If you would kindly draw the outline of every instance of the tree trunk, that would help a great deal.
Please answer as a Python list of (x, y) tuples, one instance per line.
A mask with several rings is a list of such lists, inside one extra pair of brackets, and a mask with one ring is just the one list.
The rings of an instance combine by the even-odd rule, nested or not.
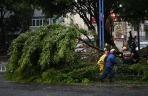
[(2, 21), (4, 21), (3, 8), (4, 7), (0, 7), (1, 8), (0, 12), (1, 10), (1, 19), (0, 17), (1, 23), (1, 27), (0, 25), (1, 29), (1, 32), (0, 30), (1, 34), (1, 38), (0, 36), (1, 40), (0, 41), (2, 45), (3, 51), (5, 51), (5, 37), (4, 26), (4, 22)]

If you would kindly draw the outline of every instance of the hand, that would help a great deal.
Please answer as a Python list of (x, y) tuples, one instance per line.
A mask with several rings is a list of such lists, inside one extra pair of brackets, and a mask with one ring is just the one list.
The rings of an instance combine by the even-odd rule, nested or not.
[(119, 54), (119, 56), (122, 56), (122, 54)]

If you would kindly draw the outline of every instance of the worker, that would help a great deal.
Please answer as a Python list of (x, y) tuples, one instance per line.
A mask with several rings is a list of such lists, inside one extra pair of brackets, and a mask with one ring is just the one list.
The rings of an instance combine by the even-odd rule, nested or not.
[(105, 64), (104, 59), (107, 55), (108, 53), (107, 49), (106, 51), (105, 49), (104, 53), (100, 58), (97, 63), (99, 65), (100, 69), (100, 75), (103, 73)]
[(132, 53), (129, 51), (128, 51), (126, 46), (125, 46), (122, 48), (123, 52), (123, 59), (122, 57), (123, 64), (130, 64), (131, 59), (132, 57)]

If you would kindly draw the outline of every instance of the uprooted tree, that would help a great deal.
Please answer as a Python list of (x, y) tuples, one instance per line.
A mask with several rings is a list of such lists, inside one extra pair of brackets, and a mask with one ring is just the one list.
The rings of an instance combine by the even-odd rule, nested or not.
[[(46, 82), (51, 83), (49, 82), (54, 82), (55, 79), (59, 78), (64, 81), (65, 80), (79, 80), (74, 82), (79, 82), (81, 81), (77, 78), (84, 77), (80, 79), (89, 78), (90, 80), (93, 78), (97, 78), (94, 73), (98, 73), (98, 69), (94, 72), (90, 72), (95, 65), (94, 64), (90, 65), (89, 65), (85, 63), (82, 67), (82, 60), (80, 64), (80, 60), (81, 58), (75, 51), (77, 42), (75, 41), (80, 38), (81, 34), (90, 34), (91, 32), (82, 29), (78, 29), (76, 26), (70, 25), (72, 26), (68, 26), (57, 24), (53, 25), (48, 25), (42, 26), (37, 29), (34, 31), (30, 31), (23, 33), (17, 38), (13, 41), (10, 48), (11, 52), (11, 55), (9, 59), (9, 64), (7, 64), (6, 78), (11, 80), (18, 81), (23, 81), (42, 82)], [(77, 75), (73, 75), (78, 73), (75, 73), (80, 71), (82, 71), (80, 77)], [(83, 74), (90, 74), (92, 75), (87, 75), (83, 76)], [(87, 69), (84, 68), (86, 67)]]

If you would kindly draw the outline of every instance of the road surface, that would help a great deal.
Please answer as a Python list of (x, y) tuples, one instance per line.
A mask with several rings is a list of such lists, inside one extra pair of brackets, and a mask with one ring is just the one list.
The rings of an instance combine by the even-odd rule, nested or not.
[[(71, 85), (61, 84), (46, 84), (28, 83), (21, 83), (9, 81), (5, 80), (4, 76), (4, 72), (0, 72), (0, 96), (148, 96), (148, 86), (136, 85), (131, 85), (125, 84), (127, 85), (122, 84), (122, 86), (115, 83), (110, 84), (106, 82), (102, 83), (99, 82), (94, 84), (85, 85), (75, 84)], [(5, 65), (6, 62), (2, 61), (0, 65)]]
[(114, 84), (102, 84), (98, 83), (90, 85), (75, 85), (57, 84), (45, 84), (27, 83), (19, 83), (5, 80), (3, 76), (4, 76), (3, 73), (0, 73), (0, 96), (148, 96), (148, 86), (133, 86), (129, 85), (123, 86), (117, 86)]

